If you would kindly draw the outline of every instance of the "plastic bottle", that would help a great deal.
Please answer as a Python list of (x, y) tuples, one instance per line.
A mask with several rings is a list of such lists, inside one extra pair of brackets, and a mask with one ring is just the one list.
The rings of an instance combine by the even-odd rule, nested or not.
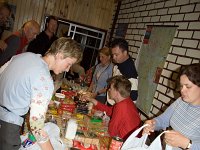
[(65, 138), (70, 139), (74, 139), (75, 137), (78, 125), (76, 121), (76, 119), (69, 119), (69, 121), (67, 123), (66, 129)]
[(26, 148), (32, 145), (36, 142), (36, 140), (33, 134), (29, 133), (28, 134), (28, 138), (23, 141), (22, 144), (23, 147)]

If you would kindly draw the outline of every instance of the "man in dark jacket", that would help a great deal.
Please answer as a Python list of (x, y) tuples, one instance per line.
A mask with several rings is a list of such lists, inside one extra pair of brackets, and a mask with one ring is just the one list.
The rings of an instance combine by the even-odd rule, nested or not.
[(46, 21), (46, 23), (45, 30), (43, 31), (31, 42), (30, 43), (27, 49), (28, 52), (32, 52), (37, 54), (41, 54), (43, 57), (44, 55), (48, 50), (51, 45), (57, 38), (55, 35), (55, 33), (57, 29), (58, 23), (57, 18), (53, 16), (49, 16)]

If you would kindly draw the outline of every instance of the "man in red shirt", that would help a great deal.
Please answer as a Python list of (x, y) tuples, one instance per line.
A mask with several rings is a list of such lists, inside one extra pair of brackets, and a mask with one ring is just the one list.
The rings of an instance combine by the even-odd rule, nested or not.
[(134, 103), (132, 101), (130, 97), (131, 87), (131, 83), (128, 79), (121, 75), (117, 76), (115, 76), (109, 79), (108, 82), (109, 87), (108, 92), (110, 98), (114, 100), (115, 104), (112, 106), (108, 106), (103, 104), (92, 98), (88, 97), (83, 98), (89, 101), (90, 101), (95, 105), (95, 109), (102, 110), (100, 111), (105, 111), (107, 115), (111, 117), (109, 124), (108, 131), (111, 137), (117, 136), (125, 140), (126, 140), (131, 133), (138, 128), (141, 122), (141, 120), (136, 107)]

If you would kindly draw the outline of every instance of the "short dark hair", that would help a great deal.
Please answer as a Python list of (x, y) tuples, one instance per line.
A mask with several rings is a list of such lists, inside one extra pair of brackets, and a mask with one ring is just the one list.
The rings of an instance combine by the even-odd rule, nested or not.
[(200, 63), (196, 63), (188, 65), (182, 67), (182, 68), (179, 74), (179, 79), (180, 77), (180, 76), (185, 75), (186, 75), (191, 82), (199, 87), (200, 87)]
[(131, 83), (125, 76), (121, 75), (116, 75), (118, 76), (114, 76), (110, 78), (107, 80), (108, 86), (112, 86), (110, 85), (112, 84), (114, 88), (115, 89), (121, 94), (121, 96), (125, 98), (130, 96), (131, 90)]
[(113, 48), (118, 47), (124, 51), (128, 51), (128, 43), (125, 39), (121, 38), (118, 38), (114, 39), (111, 43), (111, 48)]
[(47, 28), (47, 24), (51, 21), (49, 20), (53, 20), (57, 21), (58, 24), (58, 18), (54, 16), (51, 15), (47, 17), (45, 27), (45, 31)]

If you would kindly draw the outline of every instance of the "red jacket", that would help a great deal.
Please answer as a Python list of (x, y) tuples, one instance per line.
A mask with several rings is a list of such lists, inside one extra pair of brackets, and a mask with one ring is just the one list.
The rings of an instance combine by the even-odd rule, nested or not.
[(109, 124), (108, 131), (111, 137), (117, 136), (125, 140), (129, 137), (128, 136), (140, 126), (141, 120), (136, 107), (134, 103), (130, 98), (127, 98), (122, 101), (117, 103), (112, 106), (108, 106), (103, 104), (99, 102), (97, 104), (95, 107), (97, 109), (102, 111), (106, 111), (107, 115), (111, 117)]

